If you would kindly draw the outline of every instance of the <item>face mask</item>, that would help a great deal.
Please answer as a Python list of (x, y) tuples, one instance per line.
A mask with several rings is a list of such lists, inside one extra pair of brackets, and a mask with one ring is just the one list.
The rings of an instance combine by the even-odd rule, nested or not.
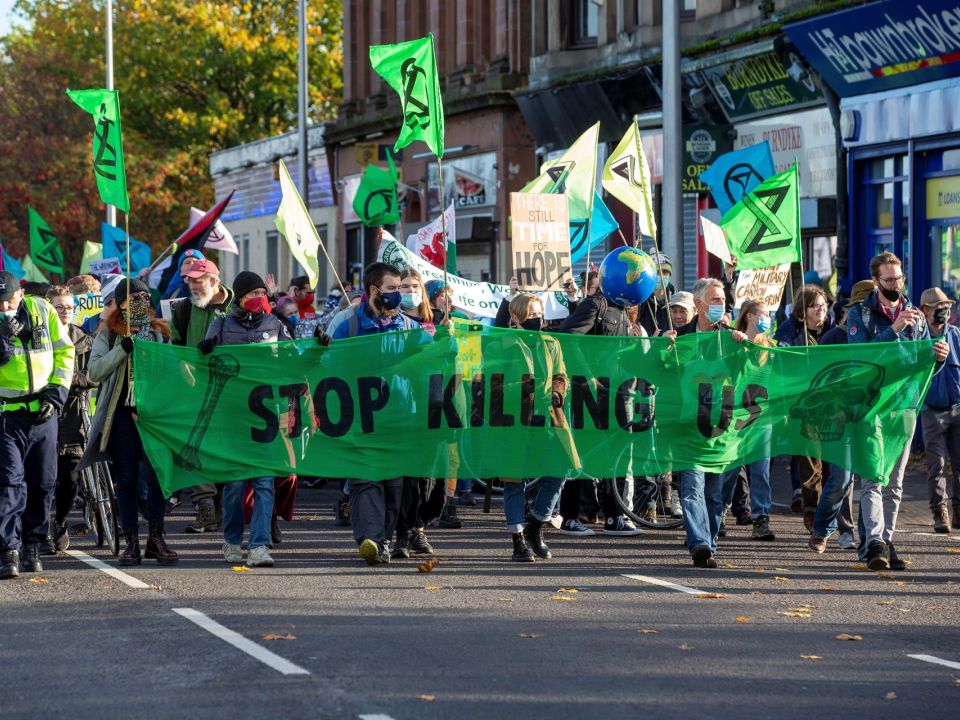
[(7, 318), (14, 318), (18, 312), (15, 308), (14, 310), (0, 311), (0, 317)]
[(244, 309), (252, 313), (270, 313), (270, 308), (269, 303), (265, 297), (253, 297), (243, 301), (242, 306)]
[(288, 322), (295, 327), (299, 324), (300, 320), (299, 315), (295, 313), (295, 314), (287, 316)]
[(895, 302), (900, 298), (900, 294), (899, 290), (886, 288), (881, 288), (880, 291), (884, 298), (891, 302)]
[(405, 293), (401, 293), (401, 303), (404, 308), (411, 309), (418, 307), (422, 301), (422, 293), (418, 291), (419, 292)]
[(307, 304), (311, 304), (312, 305), (315, 299), (315, 294), (313, 293), (308, 293), (304, 298), (305, 303)]
[(127, 321), (132, 326), (140, 327), (149, 326), (151, 305), (149, 299), (145, 298), (132, 297), (128, 302), (124, 312), (124, 316)]
[(521, 327), (526, 330), (533, 331), (538, 331), (542, 330), (543, 322), (543, 317), (533, 317), (529, 318), (521, 323)]
[(382, 307), (388, 310), (393, 310), (400, 306), (402, 299), (402, 295), (399, 291), (385, 292), (380, 291), (380, 300)]
[(771, 322), (769, 316), (759, 316), (756, 323), (757, 330), (761, 333), (766, 333), (771, 327)]
[(715, 324), (721, 321), (725, 313), (725, 306), (722, 304), (712, 304), (708, 305), (707, 318), (711, 323)]
[(949, 318), (951, 313), (950, 308), (939, 308), (933, 312), (933, 317), (936, 324), (941, 325), (946, 324)]

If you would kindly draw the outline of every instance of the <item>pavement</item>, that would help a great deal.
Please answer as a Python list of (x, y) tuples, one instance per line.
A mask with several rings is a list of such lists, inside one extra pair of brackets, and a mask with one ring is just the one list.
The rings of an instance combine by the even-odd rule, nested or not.
[[(677, 531), (648, 531), (638, 538), (571, 538), (548, 533), (555, 559), (529, 565), (512, 563), (501, 509), (461, 508), (463, 530), (428, 530), (440, 562), (430, 574), (418, 572), (416, 559), (369, 569), (360, 562), (348, 529), (334, 525), (334, 488), (301, 489), (295, 521), (283, 524), (283, 543), (275, 550), (276, 568), (238, 572), (222, 561), (220, 535), (185, 535), (189, 513), (182, 505), (168, 521), (168, 539), (182, 559), (174, 568), (150, 562), (109, 576), (116, 560), (87, 537), (73, 537), (70, 549), (81, 554), (48, 559), (44, 573), (0, 583), (0, 665), (12, 670), (0, 701), (3, 720), (44, 717), (97, 718), (355, 718), (367, 720), (600, 717), (711, 718), (924, 718), (953, 716), (960, 697), (960, 595), (960, 533), (933, 535), (922, 468), (911, 465), (896, 546), (910, 564), (905, 572), (870, 573), (832, 539), (824, 556), (809, 552), (800, 516), (783, 507), (771, 518), (777, 541), (763, 544), (750, 539), (750, 528), (731, 526), (718, 551), (719, 570), (693, 568)], [(789, 482), (782, 464), (774, 467), (775, 502), (788, 502)]]

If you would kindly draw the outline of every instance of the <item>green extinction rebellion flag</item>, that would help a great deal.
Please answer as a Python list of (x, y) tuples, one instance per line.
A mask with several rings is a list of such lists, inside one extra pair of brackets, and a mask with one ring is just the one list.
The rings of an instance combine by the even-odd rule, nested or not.
[[(771, 349), (734, 341), (729, 333), (705, 333), (682, 337), (674, 347), (664, 338), (602, 337), (540, 333), (493, 328), (458, 320), (452, 330), (442, 325), (433, 337), (424, 329), (335, 341), (325, 349), (312, 341), (219, 347), (207, 357), (192, 348), (135, 341), (137, 427), (165, 494), (198, 484), (293, 473), (378, 480), (405, 475), (417, 477), (607, 477), (660, 474), (688, 467), (717, 472), (765, 457), (799, 455), (822, 458), (876, 482), (884, 482), (910, 438), (935, 365), (930, 341), (872, 344), (869, 360), (854, 346), (843, 345)], [(554, 389), (561, 389), (562, 407), (552, 407)]]
[(28, 207), (29, 225), (30, 256), (36, 266), (64, 277), (64, 260), (62, 250), (56, 237), (45, 221), (32, 207)]
[(93, 116), (95, 124), (93, 146), (93, 165), (100, 197), (105, 204), (112, 205), (126, 213), (130, 212), (127, 192), (122, 144), (119, 96), (117, 91), (102, 89), (89, 89), (77, 91), (67, 90), (67, 94), (74, 103)]
[(721, 226), (732, 254), (737, 256), (738, 269), (758, 269), (801, 261), (801, 236), (798, 169), (795, 163), (790, 169), (767, 179), (725, 213), (721, 221)]
[(365, 226), (392, 225), (398, 223), (400, 218), (397, 191), (398, 174), (391, 153), (387, 151), (389, 170), (385, 170), (373, 164), (368, 164), (364, 171), (353, 202), (353, 209)]
[(442, 158), (444, 141), (444, 117), (433, 35), (429, 34), (424, 38), (392, 45), (370, 46), (369, 55), (373, 68), (400, 96), (404, 122), (393, 150), (397, 151), (417, 140), (423, 141), (438, 158)]

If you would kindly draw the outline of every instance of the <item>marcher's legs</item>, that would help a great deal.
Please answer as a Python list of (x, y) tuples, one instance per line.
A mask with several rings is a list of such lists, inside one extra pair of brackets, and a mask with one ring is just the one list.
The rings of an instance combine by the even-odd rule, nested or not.
[(751, 512), (751, 517), (754, 521), (760, 517), (769, 517), (772, 498), (770, 479), (770, 458), (763, 458), (749, 464), (747, 468), (749, 488), (749, 496)]
[(40, 543), (46, 539), (49, 529), (49, 518), (56, 486), (58, 450), (57, 446), (58, 428), (58, 419), (53, 417), (45, 422), (33, 425), (28, 432), (29, 443), (24, 461), (27, 490), (27, 501), (21, 520), (22, 538), (25, 543)]
[(566, 482), (566, 478), (550, 477), (541, 477), (538, 486), (537, 492), (531, 510), (533, 517), (542, 522), (547, 522), (553, 514), (554, 509), (558, 503)]
[[(252, 548), (269, 545), (271, 541), (271, 522), (273, 513), (275, 488), (273, 476), (256, 478), (250, 481), (253, 485), (254, 499), (250, 524), (249, 547)], [(241, 523), (243, 518), (241, 501), (240, 515)]]
[(946, 463), (948, 455), (947, 438), (947, 432), (949, 420), (949, 411), (938, 411), (926, 409), (921, 412), (920, 417), (925, 447), (925, 453), (928, 470), (927, 474), (930, 509), (936, 509), (947, 502), (947, 483), (945, 475)]
[(819, 502), (815, 512), (813, 527), (813, 535), (822, 538), (828, 538), (838, 527), (838, 518), (853, 483), (853, 474), (837, 465), (829, 464), (829, 476), (823, 486)]
[(0, 435), (0, 510), (0, 551), (13, 550), (20, 550), (22, 544), (21, 531), (21, 517), (27, 502), (27, 489), (23, 462), (27, 445), (27, 435), (31, 424), (29, 418), (17, 417), (10, 413), (0, 415), (0, 423), (3, 431)]
[(243, 486), (245, 481), (235, 481), (223, 484), (223, 520), (222, 524), (225, 543), (232, 545), (242, 545), (244, 531), (244, 519), (242, 503)]
[(114, 416), (108, 443), (108, 449), (113, 460), (111, 468), (119, 514), (119, 521), (123, 533), (136, 533), (139, 529), (138, 513), (139, 479), (139, 466), (141, 455), (139, 444), (139, 437), (129, 410), (125, 408), (118, 408)]
[(502, 478), (503, 490), (503, 502), (507, 528), (510, 533), (517, 533), (523, 531), (525, 520), (525, 493), (526, 481), (509, 478)]

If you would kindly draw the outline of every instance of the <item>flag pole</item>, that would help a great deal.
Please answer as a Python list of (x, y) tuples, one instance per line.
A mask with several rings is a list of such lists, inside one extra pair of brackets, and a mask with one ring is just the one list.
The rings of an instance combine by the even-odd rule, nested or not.
[(437, 156), (438, 169), (439, 179), (438, 184), (440, 212), (441, 214), (441, 227), (444, 246), (444, 287), (449, 289), (448, 272), (448, 262), (449, 246), (445, 215), (444, 180), (442, 165), (442, 158)]
[(131, 335), (130, 314), (130, 264), (130, 245), (129, 222), (129, 215), (126, 211), (124, 214), (125, 226), (126, 258), (126, 268), (127, 302), (128, 306), (127, 313), (127, 336)]
[[(800, 258), (801, 284), (800, 294), (801, 296), (801, 305), (804, 329), (804, 345), (809, 345), (809, 332), (806, 311), (805, 283), (803, 277), (804, 276), (803, 249), (802, 233), (798, 216), (796, 227), (799, 235), (798, 240), (798, 246)], [(799, 160), (795, 155), (795, 165), (797, 169), (797, 174), (796, 179), (799, 184)], [(796, 213), (799, 215), (799, 202), (798, 200)]]

